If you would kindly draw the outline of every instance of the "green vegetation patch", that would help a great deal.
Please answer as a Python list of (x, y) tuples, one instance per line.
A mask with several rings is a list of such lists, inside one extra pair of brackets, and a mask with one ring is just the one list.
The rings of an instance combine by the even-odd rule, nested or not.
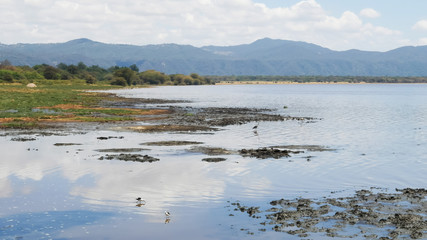
[(41, 127), (41, 123), (48, 122), (74, 121), (91, 122), (104, 122), (127, 121), (136, 120), (138, 115), (142, 115), (150, 112), (150, 110), (114, 108), (105, 108), (99, 107), (101, 101), (107, 99), (111, 100), (114, 96), (110, 94), (89, 92), (85, 92), (85, 90), (93, 90), (108, 89), (112, 88), (111, 86), (95, 85), (90, 85), (83, 83), (69, 82), (49, 84), (40, 84), (35, 88), (30, 88), (23, 85), (9, 84), (4, 84), (0, 85), (0, 128), (37, 128)]

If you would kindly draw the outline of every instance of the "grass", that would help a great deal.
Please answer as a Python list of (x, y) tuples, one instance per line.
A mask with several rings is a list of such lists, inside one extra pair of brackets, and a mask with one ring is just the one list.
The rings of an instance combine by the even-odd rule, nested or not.
[(41, 123), (48, 122), (61, 122), (68, 121), (91, 122), (103, 122), (126, 121), (136, 120), (136, 116), (151, 113), (150, 110), (136, 109), (112, 108), (103, 108), (99, 106), (101, 101), (106, 100), (115, 100), (114, 96), (109, 94), (89, 92), (85, 90), (101, 90), (116, 88), (118, 87), (98, 85), (88, 85), (82, 82), (52, 81), (45, 81), (41, 84), (37, 84), (38, 88), (29, 88), (24, 85), (10, 84), (0, 84), (0, 128), (35, 128), (40, 127)]

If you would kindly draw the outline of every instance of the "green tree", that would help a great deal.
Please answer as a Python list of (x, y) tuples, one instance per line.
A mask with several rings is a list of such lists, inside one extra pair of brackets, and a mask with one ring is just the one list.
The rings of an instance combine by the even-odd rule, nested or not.
[(113, 79), (110, 84), (113, 85), (125, 86), (127, 85), (127, 81), (122, 77), (113, 77)]
[(120, 68), (115, 71), (114, 74), (115, 77), (121, 77), (125, 79), (127, 84), (130, 85), (132, 84), (133, 80), (137, 79), (136, 78), (136, 75), (134, 71), (127, 67), (122, 67), (124, 68)]
[(66, 71), (73, 75), (77, 74), (79, 71), (78, 67), (75, 65), (69, 65), (66, 69)]
[(77, 66), (78, 70), (82, 71), (87, 69), (87, 67), (83, 62), (79, 62)]
[(6, 82), (12, 83), (14, 81), (13, 77), (13, 73), (9, 70), (0, 70), (0, 80)]
[(132, 64), (134, 65), (129, 66), (130, 69), (138, 73), (139, 71), (139, 69), (136, 64)]
[(45, 66), (43, 72), (43, 76), (47, 79), (59, 79), (60, 77), (59, 78), (60, 71), (56, 68), (52, 66)]
[(62, 63), (59, 63), (56, 67), (59, 69), (66, 71), (68, 66), (64, 63), (60, 62)]
[(139, 83), (144, 84), (142, 83), (155, 84), (153, 85), (163, 84), (166, 82), (170, 81), (170, 77), (163, 73), (158, 71), (152, 70), (147, 70), (139, 74), (138, 73)]
[(196, 79), (200, 79), (200, 77), (197, 73), (193, 73), (189, 75), (192, 77), (190, 78)]

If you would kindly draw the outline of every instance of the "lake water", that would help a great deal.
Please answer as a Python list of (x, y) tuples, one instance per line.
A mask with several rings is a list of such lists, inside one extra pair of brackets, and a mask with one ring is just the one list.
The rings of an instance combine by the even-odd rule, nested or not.
[[(243, 239), (299, 239), (285, 233), (276, 233), (267, 226), (267, 231), (258, 231), (260, 220), (233, 213), (230, 202), (239, 201), (246, 204), (268, 208), (270, 201), (282, 198), (308, 197), (313, 198), (349, 195), (360, 189), (379, 188), (427, 188), (427, 85), (417, 84), (383, 84), (337, 85), (240, 85), (165, 87), (112, 91), (121, 96), (141, 98), (156, 98), (192, 101), (181, 105), (199, 107), (250, 107), (275, 109), (275, 113), (284, 115), (319, 118), (316, 122), (306, 123), (295, 121), (273, 122), (260, 122), (256, 133), (251, 129), (256, 123), (224, 127), (212, 134), (141, 133), (104, 130), (83, 133), (77, 132), (61, 136), (44, 136), (36, 133), (20, 136), (36, 139), (32, 141), (12, 141), (17, 137), (0, 132), (0, 239)], [(224, 148), (234, 150), (282, 145), (320, 145), (334, 150), (319, 152), (307, 152), (287, 158), (262, 160), (227, 154), (225, 162), (209, 163), (201, 161), (206, 155), (186, 151), (192, 146), (145, 146), (140, 143), (171, 140), (204, 142), (203, 146)], [(105, 154), (95, 150), (111, 148), (147, 148), (140, 153), (160, 158), (159, 162), (145, 163), (97, 160)], [(136, 206), (136, 196), (145, 199), (145, 205)], [(82, 145), (55, 146), (54, 143), (77, 143)], [(100, 136), (111, 136), (109, 140), (99, 140)], [(165, 217), (164, 211), (170, 211), (171, 217)]]

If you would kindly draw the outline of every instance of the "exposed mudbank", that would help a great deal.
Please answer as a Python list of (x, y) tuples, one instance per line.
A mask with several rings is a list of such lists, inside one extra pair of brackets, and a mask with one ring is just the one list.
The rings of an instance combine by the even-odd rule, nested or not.
[(314, 152), (334, 151), (336, 151), (336, 149), (332, 149), (325, 146), (315, 145), (284, 145), (282, 146), (271, 146), (270, 148), (288, 149), (291, 150), (304, 150)]
[(124, 153), (139, 152), (148, 150), (150, 149), (140, 148), (114, 148), (110, 149), (98, 149), (94, 151), (103, 152), (110, 152), (117, 153), (119, 152)]
[(224, 158), (203, 158), (202, 161), (213, 163), (226, 161), (228, 159)]
[(238, 152), (244, 157), (253, 157), (261, 159), (273, 158), (277, 159), (285, 157), (291, 157), (291, 154), (295, 154), (304, 153), (304, 151), (300, 151), (282, 150), (275, 148), (261, 148), (257, 149), (243, 149)]
[[(284, 116), (275, 113), (276, 109), (247, 108), (201, 107), (185, 107), (179, 106), (179, 103), (187, 103), (190, 101), (182, 100), (148, 99), (138, 98), (124, 98), (111, 93), (106, 93), (102, 95), (106, 98), (94, 107), (94, 109), (124, 109), (130, 113), (122, 115), (123, 119), (115, 121), (101, 119), (112, 117), (105, 113), (98, 113), (104, 116), (92, 116), (92, 121), (85, 121), (76, 123), (69, 119), (58, 120), (52, 119), (40, 122), (37, 128), (52, 129), (57, 129), (64, 132), (68, 131), (81, 130), (86, 131), (103, 129), (120, 131), (124, 130), (142, 132), (185, 132), (192, 133), (207, 132), (219, 130), (218, 127), (223, 127), (231, 125), (238, 125), (248, 123), (282, 121), (297, 121), (307, 123), (317, 121), (322, 119), (310, 117), (304, 117)], [(152, 125), (131, 126), (138, 122), (144, 122), (149, 123)], [(100, 117), (100, 122), (96, 121), (96, 117)], [(164, 105), (166, 104), (178, 104), (176, 105)], [(106, 140), (104, 136), (101, 140)]]
[(98, 140), (102, 140), (117, 139), (122, 139), (125, 137), (121, 136), (110, 136), (106, 137), (97, 137)]
[(310, 199), (302, 198), (290, 200), (281, 199), (270, 202), (271, 208), (261, 211), (259, 207), (245, 207), (238, 202), (230, 204), (235, 206), (234, 210), (240, 212), (246, 212), (251, 218), (264, 218), (264, 221), (259, 224), (277, 232), (281, 232), (305, 238), (313, 234), (322, 234), (328, 237), (345, 238), (388, 239), (399, 239), (403, 238), (422, 239), (427, 238), (427, 189), (405, 189), (396, 189), (396, 193), (373, 192), (369, 190), (359, 190), (354, 196), (339, 198)]
[(36, 141), (37, 139), (38, 138), (30, 137), (13, 137), (15, 138), (11, 138), (11, 141), (25, 142), (30, 141)]
[[(210, 156), (223, 155), (240, 155), (243, 157), (252, 157), (260, 159), (265, 159), (272, 158), (276, 159), (292, 157), (291, 156), (297, 154), (305, 153), (305, 151), (296, 151), (287, 149), (283, 149), (270, 147), (264, 147), (256, 149), (242, 149), (237, 151), (223, 148), (213, 147), (199, 146), (195, 146), (187, 150), (187, 151), (196, 153), (200, 153), (205, 154)], [(304, 149), (308, 151), (331, 151), (330, 148), (311, 145), (300, 145), (302, 146), (295, 145), (293, 149)], [(307, 161), (310, 161), (313, 156), (306, 156)]]
[(137, 154), (127, 154), (121, 153), (123, 154), (115, 155), (110, 155), (108, 154), (97, 159), (102, 160), (118, 160), (123, 161), (142, 162), (155, 162), (160, 160), (160, 159), (152, 157), (152, 156)]
[(55, 143), (54, 146), (70, 146), (83, 145), (81, 143)]
[(155, 146), (177, 146), (194, 145), (203, 144), (203, 142), (191, 141), (160, 141), (156, 142), (149, 142), (143, 143), (140, 145)]
[(237, 152), (236, 151), (228, 150), (223, 148), (209, 147), (199, 146), (195, 146), (188, 150), (189, 152), (200, 153), (205, 154), (211, 156), (222, 155), (226, 155), (237, 154)]
[(271, 113), (275, 110), (271, 109), (245, 108), (225, 108), (211, 107), (205, 108), (183, 107), (171, 107), (174, 112), (173, 117), (163, 120), (170, 124), (179, 124), (184, 122), (190, 125), (207, 126), (219, 126), (238, 125), (251, 122), (272, 121), (281, 121), (290, 120), (306, 122), (310, 122), (318, 120), (320, 119), (309, 117), (298, 117), (284, 116)]
[(209, 131), (214, 131), (218, 129), (210, 127), (202, 126), (182, 125), (144, 125), (142, 126), (131, 126), (120, 128), (118, 130), (122, 129), (123, 130), (128, 130), (138, 132), (154, 133), (155, 132), (188, 132)]

